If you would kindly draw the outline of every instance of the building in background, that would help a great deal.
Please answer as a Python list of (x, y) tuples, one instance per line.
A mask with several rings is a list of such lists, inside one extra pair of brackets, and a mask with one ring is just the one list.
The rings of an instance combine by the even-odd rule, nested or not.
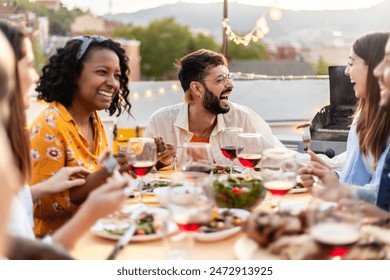
[(56, 11), (60, 8), (62, 4), (61, 5), (61, 0), (29, 0), (29, 2), (40, 4), (42, 4), (46, 6), (51, 9), (55, 10)]

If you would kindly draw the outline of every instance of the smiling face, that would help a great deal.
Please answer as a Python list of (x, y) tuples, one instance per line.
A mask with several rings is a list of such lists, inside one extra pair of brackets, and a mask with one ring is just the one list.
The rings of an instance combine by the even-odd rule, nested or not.
[(348, 65), (345, 71), (345, 75), (349, 76), (351, 80), (351, 84), (352, 83), (356, 84), (354, 86), (355, 96), (358, 98), (365, 98), (367, 95), (367, 79), (368, 67), (366, 63), (361, 57), (357, 56), (353, 50), (351, 48), (348, 61)]
[(73, 102), (77, 102), (85, 107), (90, 111), (108, 109), (113, 99), (118, 92), (120, 85), (120, 80), (121, 74), (119, 58), (114, 51), (107, 49), (92, 49), (88, 55), (88, 58), (84, 61), (82, 71), (77, 81), (77, 88)]
[(388, 40), (387, 44), (386, 44), (384, 57), (383, 59), (378, 66), (374, 69), (374, 73), (375, 77), (377, 77), (379, 82), (381, 99), (380, 100), (380, 107), (388, 111), (390, 111), (390, 40)]
[(30, 94), (35, 84), (39, 79), (39, 77), (34, 67), (34, 57), (33, 50), (31, 42), (28, 38), (23, 38), (23, 48), (25, 51), (25, 56), (17, 62), (18, 66), (18, 75), (19, 77), (21, 94), (23, 95), (23, 100), (25, 109), (30, 108)]
[(229, 74), (229, 70), (225, 66), (221, 65), (214, 68), (210, 69), (208, 74), (201, 82), (204, 88), (203, 100), (202, 104), (205, 109), (211, 113), (216, 115), (221, 113), (222, 114), (227, 113), (230, 109), (228, 102), (228, 98), (230, 94), (234, 87), (234, 85), (230, 79), (226, 76)]

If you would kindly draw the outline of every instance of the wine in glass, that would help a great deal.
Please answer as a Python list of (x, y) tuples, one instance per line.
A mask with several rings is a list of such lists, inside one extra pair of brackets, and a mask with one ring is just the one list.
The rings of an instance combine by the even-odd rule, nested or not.
[(281, 197), (287, 193), (293, 187), (296, 182), (296, 174), (298, 167), (298, 163), (295, 157), (295, 152), (285, 149), (271, 148), (263, 151), (263, 155), (262, 159), (260, 163), (261, 167), (261, 174), (264, 182), (264, 186), (268, 189), (270, 194), (271, 194), (271, 198), (264, 201), (263, 203), (267, 203), (272, 207), (276, 207), (280, 203)]
[[(168, 196), (168, 208), (174, 221), (178, 225), (181, 237), (192, 241), (188, 243), (193, 243), (193, 233), (197, 231), (200, 226), (209, 222), (211, 218), (213, 206), (211, 194), (208, 189), (210, 186), (210, 177), (208, 174), (201, 172), (194, 172), (177, 172), (172, 175), (173, 184), (170, 186), (170, 190)], [(182, 248), (184, 252), (190, 248)]]
[(234, 167), (233, 162), (235, 158), (237, 158), (238, 139), (238, 135), (243, 132), (241, 128), (233, 127), (228, 127), (224, 129), (223, 129), (221, 133), (220, 144), (220, 148), (223, 154), (227, 159), (231, 161), (230, 172), (230, 174), (233, 174), (233, 169)]
[(183, 150), (181, 154), (180, 167), (181, 171), (187, 172), (192, 171), (205, 173), (210, 174), (212, 168), (213, 160), (211, 152), (211, 148), (209, 143), (197, 143), (189, 142), (183, 144)]
[(155, 164), (157, 160), (157, 155), (155, 142), (153, 138), (136, 137), (138, 138), (131, 138), (128, 145), (127, 152), (127, 157), (129, 170), (133, 172), (141, 178), (137, 188), (139, 192), (139, 203), (142, 204), (143, 198), (143, 188), (144, 184), (143, 181), (143, 177), (151, 171)]
[(238, 159), (242, 166), (246, 167), (247, 173), (246, 171), (247, 177), (253, 177), (253, 172), (252, 174), (253, 169), (260, 161), (262, 157), (263, 145), (262, 138), (260, 134), (252, 133), (242, 133), (238, 135), (237, 155)]
[(261, 174), (264, 186), (272, 195), (270, 206), (273, 207), (277, 207), (277, 209), (280, 209), (281, 198), (291, 190), (296, 184), (296, 177), (297, 175), (295, 171), (286, 171), (281, 168), (276, 170), (266, 169), (262, 169)]
[[(319, 187), (313, 191), (313, 199), (310, 204), (309, 209), (310, 234), (318, 243), (322, 245), (324, 249), (327, 253), (327, 257), (331, 259), (340, 259), (348, 253), (351, 246), (359, 240), (360, 236), (361, 215), (360, 214), (358, 201), (354, 199), (350, 191), (345, 188), (333, 187)], [(343, 204), (342, 208), (336, 205), (341, 201), (349, 201)]]

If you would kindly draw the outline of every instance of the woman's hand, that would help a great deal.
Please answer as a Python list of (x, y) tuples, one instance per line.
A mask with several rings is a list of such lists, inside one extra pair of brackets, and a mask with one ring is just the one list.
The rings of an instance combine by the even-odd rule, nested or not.
[(381, 220), (390, 219), (390, 212), (384, 210), (380, 208), (375, 205), (362, 200), (356, 201), (358, 200), (350, 199), (343, 199), (338, 202), (338, 208), (345, 209), (358, 209), (363, 218), (370, 220), (370, 219)]
[(47, 180), (32, 186), (31, 189), (31, 193), (34, 201), (39, 198), (45, 195), (53, 194), (62, 192), (71, 188), (83, 185), (86, 183), (85, 177), (91, 173), (90, 171), (81, 166), (76, 166), (74, 167), (63, 167), (56, 173)]
[(310, 164), (304, 167), (300, 168), (298, 172), (301, 177), (302, 183), (305, 187), (309, 187), (313, 185), (315, 181), (313, 175), (318, 177), (324, 185), (329, 186), (335, 186), (339, 184), (339, 179), (336, 173), (332, 171), (330, 167), (313, 152), (309, 150), (308, 153), (311, 158)]
[(127, 196), (124, 191), (124, 187), (130, 183), (131, 178), (127, 174), (123, 174), (123, 178), (120, 179), (118, 178), (109, 177), (106, 183), (97, 188), (90, 193), (87, 199), (84, 203), (83, 206), (89, 209), (91, 217), (100, 218), (106, 216), (114, 212), (120, 208), (127, 198)]

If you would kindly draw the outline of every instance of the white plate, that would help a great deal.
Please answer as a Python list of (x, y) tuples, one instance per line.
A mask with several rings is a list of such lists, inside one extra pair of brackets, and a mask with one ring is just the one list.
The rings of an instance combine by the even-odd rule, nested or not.
[[(91, 232), (98, 236), (114, 240), (119, 240), (122, 235), (110, 233), (109, 231), (104, 230), (104, 219), (99, 219), (91, 229)], [(149, 241), (159, 239), (163, 237), (163, 233), (161, 232), (156, 234), (140, 235), (136, 235), (132, 237), (131, 242)], [(145, 212), (153, 214), (159, 214), (168, 216), (169, 212), (167, 209), (151, 207), (146, 207)], [(169, 222), (168, 227), (168, 234), (172, 234), (178, 229), (176, 224), (173, 222)], [(124, 208), (122, 211), (126, 213), (130, 213), (139, 206), (135, 204), (135, 206)], [(142, 210), (141, 209), (140, 214)]]
[(234, 253), (236, 258), (240, 260), (276, 260), (280, 259), (279, 257), (270, 253), (265, 249), (258, 246), (256, 242), (244, 235), (238, 239), (234, 245), (234, 249), (233, 247)]
[[(199, 241), (206, 242), (210, 242), (224, 239), (234, 235), (241, 231), (241, 226), (237, 226), (232, 228), (215, 232), (207, 233), (202, 233), (198, 232), (194, 234), (195, 239)], [(250, 214), (248, 211), (241, 209), (230, 209), (231, 212), (242, 220), (243, 222), (246, 221)], [(221, 208), (220, 207), (219, 212), (222, 212), (229, 209), (226, 208)]]

